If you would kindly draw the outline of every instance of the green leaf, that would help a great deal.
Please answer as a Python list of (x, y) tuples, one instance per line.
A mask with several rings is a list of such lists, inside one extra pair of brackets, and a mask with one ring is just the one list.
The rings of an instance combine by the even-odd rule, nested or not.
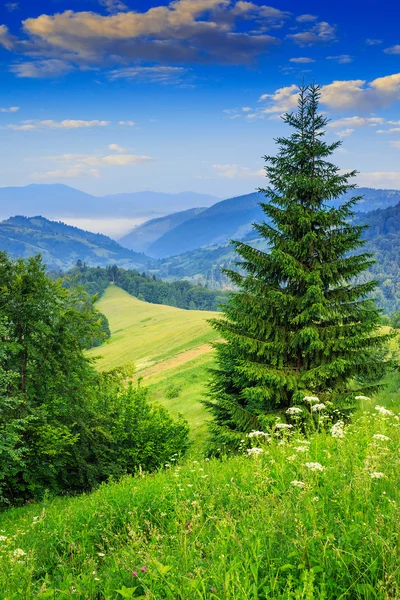
[(128, 588), (124, 586), (119, 590), (115, 590), (124, 598), (133, 598), (136, 588)]

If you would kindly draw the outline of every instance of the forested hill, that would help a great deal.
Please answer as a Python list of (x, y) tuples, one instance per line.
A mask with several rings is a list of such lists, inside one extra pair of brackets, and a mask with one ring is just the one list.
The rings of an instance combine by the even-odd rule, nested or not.
[(366, 240), (365, 250), (374, 254), (375, 263), (364, 277), (375, 277), (380, 283), (377, 292), (379, 304), (386, 312), (400, 311), (400, 203), (395, 206), (380, 210), (373, 211), (365, 215), (357, 215), (356, 224), (368, 224), (368, 229), (363, 233)]
[[(113, 266), (105, 268), (95, 267), (89, 267), (79, 261), (78, 265), (63, 276), (65, 286), (84, 285), (90, 294), (102, 295), (109, 285), (117, 285), (138, 299), (151, 303), (172, 306), (184, 309), (214, 311), (218, 310), (220, 305), (226, 302), (228, 294), (219, 290), (213, 291), (200, 285), (194, 285), (187, 281), (175, 281), (170, 283), (158, 279), (153, 275), (142, 274), (135, 270), (127, 270)], [(55, 272), (54, 276), (60, 275)]]
[(40, 216), (28, 218), (23, 216), (14, 216), (0, 223), (0, 249), (5, 251), (13, 258), (23, 258), (37, 254), (41, 254), (45, 263), (51, 268), (69, 269), (75, 265), (78, 259), (94, 265), (105, 265), (115, 263), (127, 268), (148, 268), (150, 259), (144, 255), (122, 247), (115, 241), (104, 235), (90, 232), (59, 222), (51, 221)]

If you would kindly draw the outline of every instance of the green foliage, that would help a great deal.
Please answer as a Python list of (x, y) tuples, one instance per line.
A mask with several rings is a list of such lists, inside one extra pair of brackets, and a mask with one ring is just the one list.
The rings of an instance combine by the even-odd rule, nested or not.
[(323, 138), (327, 119), (318, 113), (319, 87), (300, 88), (298, 114), (285, 114), (284, 121), (295, 130), (290, 137), (276, 139), (279, 151), (276, 157), (265, 156), (267, 177), (271, 186), (264, 191), (269, 202), (261, 205), (267, 219), (254, 227), (269, 246), (268, 253), (243, 242), (235, 242), (241, 271), (228, 271), (228, 275), (238, 289), (224, 309), (224, 318), (214, 320), (213, 325), (226, 342), (216, 344), (218, 366), (214, 371), (209, 400), (205, 402), (214, 418), (211, 430), (214, 447), (237, 447), (244, 434), (260, 427), (263, 415), (285, 409), (299, 403), (305, 395), (318, 395), (324, 400), (335, 400), (337, 405), (346, 407), (354, 396), (349, 384), (354, 378), (358, 379), (358, 391), (370, 392), (385, 369), (384, 347), (389, 336), (379, 334), (379, 312), (370, 296), (376, 285), (375, 281), (356, 284), (352, 281), (374, 263), (370, 254), (350, 254), (362, 246), (363, 225), (350, 224), (357, 196), (333, 207), (332, 202), (351, 192), (356, 186), (351, 181), (356, 172), (344, 174), (327, 159), (341, 143), (327, 144)]
[(182, 389), (181, 385), (177, 383), (172, 383), (168, 385), (168, 386), (165, 393), (167, 399), (173, 399), (178, 398)]
[(93, 301), (81, 287), (64, 288), (61, 281), (50, 281), (39, 256), (12, 262), (5, 253), (0, 253), (0, 452), (0, 501), (18, 503), (42, 496), (45, 490), (56, 493), (86, 490), (107, 478), (135, 472), (139, 468), (151, 470), (161, 466), (174, 453), (182, 453), (187, 449), (188, 426), (181, 420), (173, 421), (164, 409), (148, 406), (145, 390), (124, 384), (133, 373), (121, 370), (99, 375), (83, 351), (103, 335), (100, 314), (94, 308)]
[(280, 436), (274, 436), (266, 443), (253, 439), (263, 452), (252, 456), (244, 455), (218, 460), (191, 461), (156, 474), (124, 478), (117, 483), (104, 484), (92, 494), (73, 498), (58, 498), (8, 511), (0, 515), (0, 597), (25, 600), (72, 597), (81, 600), (144, 598), (148, 600), (358, 600), (393, 600), (400, 597), (399, 544), (400, 437), (399, 416), (374, 410), (370, 402), (365, 402), (365, 410), (352, 424), (342, 429), (342, 437), (333, 437), (330, 432), (313, 433), (307, 440), (297, 431), (287, 434), (284, 446)]

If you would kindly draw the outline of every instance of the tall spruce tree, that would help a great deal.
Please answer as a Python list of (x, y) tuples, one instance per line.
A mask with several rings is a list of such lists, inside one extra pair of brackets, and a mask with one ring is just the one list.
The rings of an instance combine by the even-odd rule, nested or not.
[(327, 143), (324, 139), (324, 129), (329, 121), (318, 112), (320, 87), (313, 85), (300, 88), (297, 114), (284, 114), (283, 121), (295, 130), (289, 137), (276, 139), (279, 149), (277, 157), (265, 156), (269, 187), (263, 191), (269, 203), (260, 203), (267, 220), (253, 226), (269, 247), (267, 253), (242, 242), (234, 242), (239, 259), (240, 271), (226, 270), (227, 274), (238, 289), (223, 310), (224, 316), (213, 320), (212, 324), (225, 341), (216, 344), (218, 366), (214, 371), (208, 399), (204, 402), (214, 416), (211, 425), (213, 442), (219, 446), (237, 446), (244, 434), (265, 425), (266, 415), (273, 415), (303, 401), (304, 396), (311, 394), (344, 406), (357, 394), (368, 394), (382, 371), (382, 360), (377, 360), (377, 355), (383, 356), (388, 336), (379, 334), (379, 312), (370, 296), (377, 282), (356, 284), (354, 279), (374, 263), (370, 254), (354, 252), (364, 243), (361, 238), (364, 227), (352, 225), (353, 207), (361, 197), (354, 197), (340, 204), (336, 200), (357, 186), (352, 181), (355, 171), (344, 174), (326, 159), (340, 146), (341, 142)]

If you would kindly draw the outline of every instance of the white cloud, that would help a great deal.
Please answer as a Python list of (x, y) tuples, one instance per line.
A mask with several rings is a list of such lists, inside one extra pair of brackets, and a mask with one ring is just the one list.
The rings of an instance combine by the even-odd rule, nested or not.
[(400, 172), (366, 172), (364, 173), (358, 173), (357, 178), (358, 184), (362, 186), (375, 188), (378, 189), (400, 189)]
[(10, 71), (14, 73), (19, 78), (49, 78), (62, 76), (72, 71), (75, 68), (70, 64), (63, 60), (55, 59), (46, 59), (44, 60), (31, 61), (29, 62), (15, 63), (10, 67)]
[(353, 62), (353, 58), (350, 55), (344, 54), (336, 56), (328, 56), (327, 59), (330, 60), (337, 62), (339, 64), (345, 64)]
[(351, 128), (348, 128), (340, 131), (337, 131), (336, 134), (340, 137), (347, 137), (353, 134), (355, 130)]
[(120, 166), (133, 165), (152, 161), (153, 159), (148, 156), (141, 156), (130, 154), (116, 154), (118, 155), (98, 156), (87, 156), (81, 159), (81, 163), (90, 166)]
[(101, 171), (97, 167), (121, 167), (151, 162), (153, 159), (149, 156), (129, 154), (122, 154), (126, 150), (116, 144), (110, 144), (109, 149), (117, 152), (117, 154), (105, 155), (65, 154), (60, 155), (43, 157), (44, 160), (54, 161), (57, 163), (66, 164), (65, 168), (61, 169), (49, 170), (42, 173), (38, 171), (32, 175), (33, 179), (42, 180), (57, 180), (70, 179), (84, 177), (101, 177)]
[(122, 12), (128, 10), (128, 6), (125, 4), (120, 0), (99, 0), (100, 5), (105, 8), (108, 12), (113, 13)]
[(7, 128), (12, 130), (19, 131), (32, 131), (37, 129), (37, 127), (36, 126), (32, 124), (27, 123), (25, 124), (19, 124), (21, 125), (12, 124), (8, 125)]
[[(321, 104), (332, 110), (337, 111), (358, 109), (371, 111), (388, 107), (400, 99), (400, 73), (381, 77), (369, 82), (365, 80), (339, 80), (321, 87)], [(267, 103), (267, 107), (259, 111), (256, 116), (261, 118), (267, 114), (282, 113), (296, 109), (297, 106), (299, 87), (295, 84), (277, 89), (274, 93), (262, 95), (259, 101)], [(376, 124), (385, 122), (382, 120), (374, 119)], [(342, 125), (352, 125), (355, 123), (343, 122)], [(369, 124), (374, 124), (373, 120), (369, 119)], [(359, 117), (352, 117), (353, 120)]]
[(78, 167), (74, 167), (63, 170), (59, 170), (49, 171), (42, 173), (37, 172), (32, 175), (32, 179), (37, 180), (56, 180), (73, 179), (83, 177), (100, 177), (100, 172), (96, 169), (85, 169)]
[[(168, 5), (155, 6), (142, 12), (135, 10), (118, 11), (127, 9), (123, 0), (101, 0), (102, 4), (113, 14), (106, 15), (90, 11), (79, 11), (69, 10), (53, 14), (45, 14), (23, 20), (23, 34), (21, 38), (13, 37), (5, 25), (0, 30), (0, 43), (14, 52), (43, 60), (63, 60), (69, 67), (59, 68), (61, 74), (73, 66), (81, 68), (93, 65), (125, 65), (129, 62), (144, 61), (161, 64), (206, 62), (228, 64), (247, 64), (280, 42), (276, 37), (266, 34), (267, 30), (280, 28), (290, 14), (269, 6), (240, 1), (226, 0), (171, 0)], [(51, 66), (42, 65), (35, 72), (33, 66), (25, 67), (17, 66), (15, 72), (21, 76), (53, 76), (39, 73), (51, 70)], [(236, 24), (239, 19), (251, 22), (252, 27), (240, 32)], [(53, 65), (53, 72), (58, 69)]]
[(331, 128), (344, 127), (361, 127), (370, 126), (375, 127), (379, 124), (384, 124), (386, 119), (379, 117), (368, 117), (352, 116), (330, 121), (327, 126)]
[(10, 12), (12, 12), (19, 9), (19, 3), (17, 2), (9, 2), (5, 4), (5, 8)]
[(298, 16), (296, 19), (296, 21), (301, 23), (308, 22), (313, 22), (317, 20), (319, 18), (315, 15), (309, 14), (305, 14)]
[(295, 58), (291, 58), (290, 57), (289, 62), (302, 64), (313, 63), (315, 62), (315, 60), (310, 58), (304, 57), (299, 57)]
[(121, 126), (125, 126), (132, 127), (136, 125), (137, 124), (133, 121), (129, 120), (125, 121), (119, 121), (119, 125)]
[(397, 128), (392, 128), (385, 130), (379, 130), (375, 133), (380, 134), (389, 134), (398, 133), (400, 132), (400, 128), (396, 127)]
[(384, 52), (388, 54), (396, 55), (400, 54), (400, 44), (396, 44), (398, 45), (395, 45), (385, 49)]
[[(400, 141), (392, 141), (391, 144), (393, 147), (398, 148), (400, 149)], [(400, 130), (400, 129), (398, 130), (399, 132)]]
[(114, 70), (109, 73), (110, 79), (131, 79), (144, 80), (155, 83), (177, 83), (182, 80), (183, 76), (187, 74), (188, 70), (181, 67), (160, 66), (146, 67), (142, 67), (127, 67)]
[(111, 144), (108, 146), (109, 150), (114, 151), (120, 153), (125, 153), (129, 151), (128, 149), (122, 147), (117, 144)]
[(218, 177), (233, 179), (239, 178), (252, 179), (256, 178), (265, 177), (265, 169), (255, 170), (235, 164), (213, 164), (212, 167), (217, 173)]
[(316, 44), (332, 42), (336, 40), (336, 32), (335, 27), (331, 26), (328, 22), (322, 21), (317, 23), (309, 30), (293, 34), (289, 34), (287, 37), (300, 46), (310, 46)]
[(295, 109), (297, 105), (298, 100), (299, 88), (295, 83), (290, 86), (280, 88), (272, 94), (265, 94), (260, 97), (259, 101), (262, 102), (267, 101), (270, 105), (265, 109), (262, 112), (266, 114), (273, 113), (283, 113)]
[(366, 40), (366, 44), (370, 46), (378, 45), (382, 43), (383, 43), (383, 41), (379, 39), (367, 38)]
[(7, 107), (0, 108), (0, 113), (14, 113), (19, 111), (20, 109), (20, 107), (16, 106), (12, 106), (5, 108)]
[(9, 129), (20, 131), (26, 131), (46, 129), (64, 129), (64, 130), (85, 128), (102, 127), (109, 125), (110, 121), (90, 120), (92, 121), (66, 119), (62, 121), (48, 120), (44, 120), (35, 122), (31, 121), (25, 121), (18, 125), (12, 124), (8, 125)]
[(111, 144), (108, 148), (112, 151), (116, 151), (118, 154), (106, 155), (67, 154), (45, 157), (45, 159), (63, 163), (71, 163), (70, 167), (77, 169), (86, 169), (89, 165), (90, 167), (103, 166), (122, 166), (138, 164), (152, 161), (153, 159), (148, 156), (126, 153), (126, 149), (121, 147), (116, 144)]
[(400, 99), (400, 73), (378, 78), (368, 83), (364, 80), (335, 81), (331, 84), (322, 87), (321, 102), (331, 109), (338, 110), (349, 110), (354, 109), (373, 110), (387, 107)]

